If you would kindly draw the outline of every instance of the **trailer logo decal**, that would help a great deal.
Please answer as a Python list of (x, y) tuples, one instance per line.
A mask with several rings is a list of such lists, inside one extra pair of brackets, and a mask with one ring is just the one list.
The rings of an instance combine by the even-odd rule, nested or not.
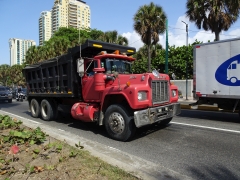
[(220, 65), (216, 71), (215, 76), (216, 80), (220, 83), (224, 85), (231, 86), (240, 86), (240, 54), (238, 55), (233, 57), (229, 59)]

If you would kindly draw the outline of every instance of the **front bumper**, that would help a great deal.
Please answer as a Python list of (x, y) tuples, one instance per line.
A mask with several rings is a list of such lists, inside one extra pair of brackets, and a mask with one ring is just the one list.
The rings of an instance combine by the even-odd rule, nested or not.
[(181, 113), (181, 110), (180, 103), (174, 103), (163, 106), (160, 106), (146, 109), (134, 112), (134, 119), (136, 127), (141, 127), (145, 125), (152, 124), (159, 121), (170, 118)]
[(0, 100), (3, 101), (8, 100), (13, 98), (10, 96), (0, 96)]

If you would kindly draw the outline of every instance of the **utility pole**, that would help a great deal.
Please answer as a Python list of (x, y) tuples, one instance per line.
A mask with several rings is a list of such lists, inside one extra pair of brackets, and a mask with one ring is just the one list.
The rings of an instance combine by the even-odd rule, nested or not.
[(165, 63), (165, 73), (168, 74), (168, 19), (166, 19), (166, 50)]
[[(188, 100), (188, 94), (187, 96), (188, 92), (188, 60), (186, 60), (186, 100)], [(188, 48), (188, 24), (186, 22), (182, 21), (186, 26), (186, 48)]]

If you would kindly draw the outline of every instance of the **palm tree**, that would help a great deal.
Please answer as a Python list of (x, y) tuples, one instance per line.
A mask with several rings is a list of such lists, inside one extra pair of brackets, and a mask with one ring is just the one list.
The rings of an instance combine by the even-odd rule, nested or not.
[(22, 68), (23, 70), (24, 65), (14, 65), (10, 67), (11, 78), (11, 82), (14, 84), (21, 85), (25, 86), (25, 80), (22, 73)]
[[(139, 49), (136, 54), (136, 56), (135, 54), (136, 59), (140, 60), (138, 59), (145, 59), (148, 55), (148, 49), (147, 45), (142, 46), (144, 47), (139, 48)], [(158, 55), (156, 54), (159, 54), (162, 49), (162, 45), (158, 43), (156, 45), (152, 46), (151, 45), (150, 52), (152, 56), (152, 58), (154, 58)]]
[(210, 30), (215, 33), (215, 41), (219, 41), (219, 34), (220, 34), (222, 30), (227, 31), (233, 23), (237, 21), (240, 10), (240, 0), (187, 0), (186, 7), (187, 8), (186, 15), (189, 18), (190, 22), (194, 22), (198, 29), (202, 28), (206, 31)]
[(56, 53), (54, 47), (54, 43), (55, 45), (54, 41), (50, 40), (46, 42), (44, 46), (44, 48), (47, 52), (45, 53), (47, 53), (47, 57), (44, 59), (50, 59), (56, 56)]
[(59, 56), (64, 54), (67, 53), (68, 49), (70, 46), (70, 42), (67, 38), (63, 37), (59, 37), (55, 39), (54, 40), (54, 47), (56, 55)]
[(1, 81), (3, 85), (6, 86), (7, 86), (7, 82), (9, 81), (9, 77), (11, 76), (10, 72), (9, 74), (10, 66), (6, 64), (2, 64), (4, 65), (0, 65), (0, 83)]
[(38, 62), (39, 61), (39, 57), (38, 48), (37, 46), (31, 46), (26, 53), (25, 60), (26, 64), (33, 64)]
[(99, 38), (99, 40), (110, 43), (113, 43), (121, 45), (126, 45), (127, 47), (128, 43), (128, 39), (125, 37), (121, 35), (118, 35), (118, 33), (115, 29), (114, 31), (108, 31), (103, 33)]
[(151, 2), (149, 5), (144, 5), (139, 8), (137, 12), (134, 16), (134, 28), (139, 35), (140, 35), (143, 42), (143, 43), (147, 45), (148, 49), (148, 70), (150, 73), (151, 69), (151, 46), (156, 44), (159, 40), (159, 34), (163, 33), (165, 31), (166, 27), (165, 23), (167, 18), (167, 17), (162, 7)]
[(7, 86), (8, 80), (9, 82), (9, 77), (12, 75), (9, 73), (10, 67), (8, 64), (3, 64), (1, 65), (0, 66), (0, 81), (2, 82), (4, 86)]
[(121, 35), (118, 35), (117, 40), (117, 44), (127, 46), (128, 44), (128, 39), (125, 37)]
[(114, 31), (107, 31), (103, 33), (105, 34), (102, 34), (102, 35), (99, 39), (102, 41), (110, 43), (115, 43), (117, 39), (118, 33), (115, 29)]

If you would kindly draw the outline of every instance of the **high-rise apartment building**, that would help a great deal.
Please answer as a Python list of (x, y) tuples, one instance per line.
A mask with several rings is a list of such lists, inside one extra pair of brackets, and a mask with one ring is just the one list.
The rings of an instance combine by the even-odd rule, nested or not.
[(91, 16), (90, 8), (86, 3), (86, 2), (79, 0), (55, 0), (54, 5), (52, 9), (52, 34), (60, 28), (58, 27), (67, 27), (82, 28), (80, 29), (86, 28), (90, 28), (90, 14)]
[(11, 66), (17, 64), (21, 65), (22, 64), (24, 63), (26, 53), (28, 49), (32, 46), (36, 45), (35, 41), (31, 40), (26, 40), (14, 38), (10, 38), (12, 39), (9, 39), (10, 56), (10, 64)]
[(39, 44), (40, 46), (43, 45), (44, 41), (48, 41), (51, 37), (52, 33), (52, 27), (51, 16), (52, 18), (51, 13), (52, 15), (51, 11), (42, 11), (39, 20)]

